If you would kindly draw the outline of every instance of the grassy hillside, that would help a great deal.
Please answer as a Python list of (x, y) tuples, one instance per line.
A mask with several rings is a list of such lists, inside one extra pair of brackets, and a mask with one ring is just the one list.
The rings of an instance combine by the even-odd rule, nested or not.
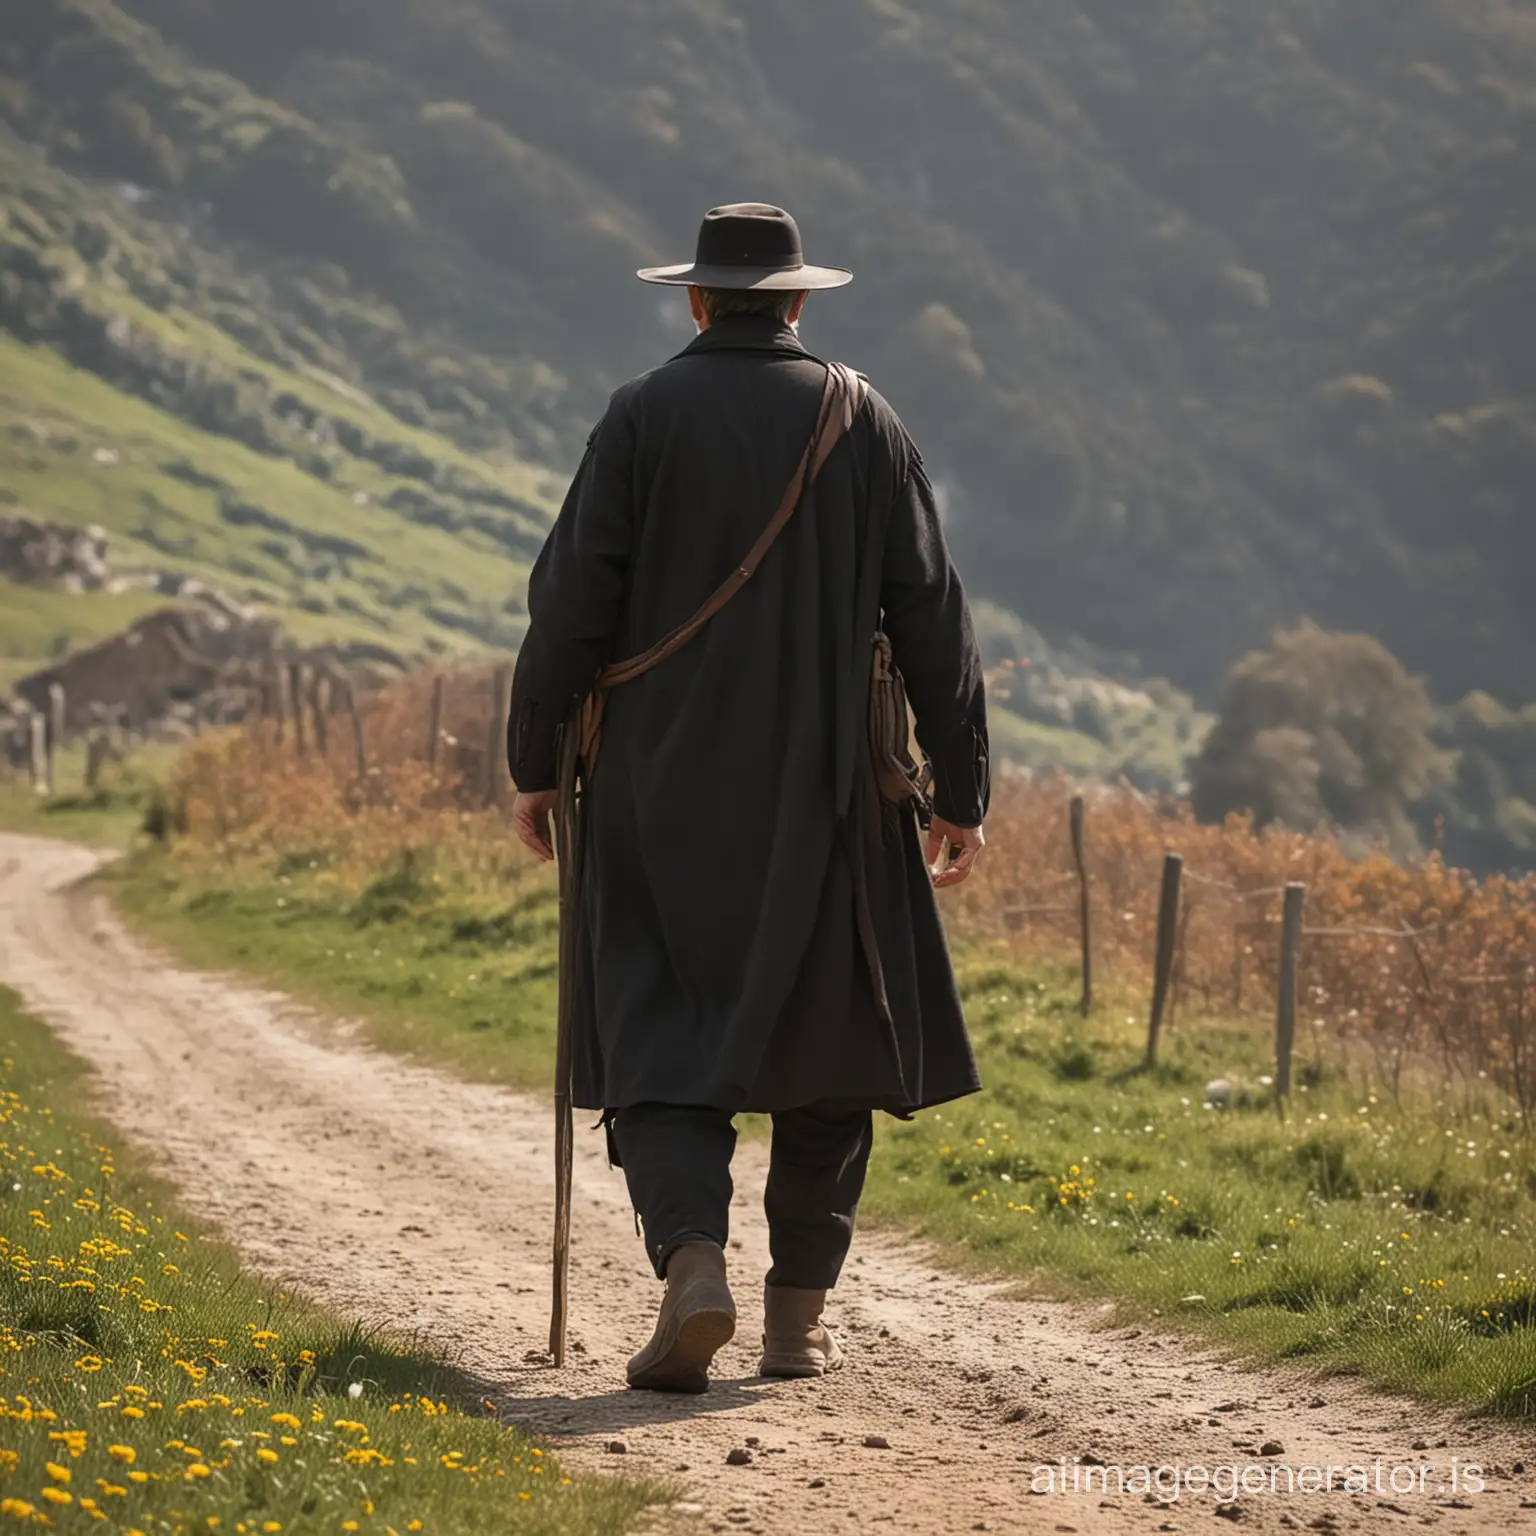
[[(308, 473), (289, 459), (266, 456), (223, 434), (205, 431), (67, 364), (52, 349), (0, 337), (0, 494), (66, 522), (100, 524), (110, 533), (115, 566), (184, 572), (272, 606), (295, 633), (375, 639), (411, 651), (479, 639), (515, 645), (527, 564), (541, 531), (532, 518), (512, 548), (470, 527), (455, 531), (420, 523), (390, 507), (390, 497), (426, 495), (363, 459), (337, 452), (326, 479)], [(51, 650), (104, 633), (155, 599), (147, 592), (72, 595), (15, 588), (8, 597), (0, 638), (10, 655), (24, 654), (44, 636)]]
[[(476, 448), (568, 467), (607, 386), (683, 340), (676, 313), (634, 287), (633, 266), (687, 250), (700, 209), (730, 196), (779, 197), (800, 211), (814, 251), (859, 270), (853, 289), (813, 306), (806, 327), (814, 345), (870, 368), (913, 425), (952, 501), (956, 539), (977, 588), (1057, 636), (1079, 633), (1198, 690), (1277, 623), (1301, 616), (1377, 633), (1446, 699), (1479, 685), (1518, 703), (1527, 693), (1536, 633), (1522, 581), (1536, 551), (1522, 509), (1536, 480), (1531, 318), (1536, 311), (1536, 225), (1528, 196), (1536, 137), (1536, 24), (1511, 0), (1194, 0), (1172, 6), (881, 0), (582, 0), (36, 0), (11, 24), (0, 70), (0, 118), (72, 174), (133, 185), (138, 209), (181, 233), (172, 257), (136, 265), (86, 232), (80, 244), (148, 303), (168, 294), (269, 358), (313, 354), (394, 411)], [(219, 245), (239, 280), (208, 283), (197, 264)]]
[[(116, 574), (182, 573), (268, 605), (299, 638), (369, 639), (408, 654), (518, 644), (527, 566), (542, 540), (559, 491), (554, 477), (519, 458), (509, 444), (479, 452), (384, 407), (341, 355), (323, 346), (287, 345), (263, 317), (268, 289), (210, 236), (206, 243), (144, 213), (129, 190), (68, 176), (31, 145), (0, 131), (0, 505), (43, 518), (107, 529)], [(2, 584), (0, 682), (52, 655), (108, 634), (158, 600), (147, 588), (79, 595)]]

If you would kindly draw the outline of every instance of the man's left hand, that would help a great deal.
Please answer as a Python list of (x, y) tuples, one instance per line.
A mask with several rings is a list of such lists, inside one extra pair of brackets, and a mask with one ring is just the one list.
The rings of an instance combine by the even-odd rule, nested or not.
[(946, 889), (962, 883), (969, 877), (985, 844), (983, 829), (979, 826), (972, 828), (961, 828), (934, 815), (926, 841), (925, 857), (935, 889)]
[(515, 828), (520, 841), (542, 862), (554, 861), (555, 856), (551, 818), (557, 804), (558, 792), (554, 790), (526, 793), (520, 792), (515, 796), (512, 813)]

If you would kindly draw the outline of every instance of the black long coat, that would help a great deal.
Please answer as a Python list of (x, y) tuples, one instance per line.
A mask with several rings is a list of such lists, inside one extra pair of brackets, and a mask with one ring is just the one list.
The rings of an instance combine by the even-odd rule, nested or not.
[[(872, 635), (883, 624), (906, 682), (921, 744), (933, 764), (936, 811), (959, 826), (981, 823), (989, 789), (981, 661), (920, 457), (892, 409), (874, 392), (754, 578), (687, 648), (609, 697), (598, 763), (587, 787), (574, 1095), (578, 1107), (617, 1110), (646, 1101), (764, 1111), (826, 1101), (905, 1112), (975, 1091), (979, 1082), (913, 814), (879, 816), (868, 761), (866, 716)], [(529, 584), (530, 627), (518, 660), (508, 746), (513, 778), (524, 791), (554, 787), (558, 727), (604, 663), (637, 654), (690, 615), (745, 554), (765, 526), (811, 433), (826, 374), (787, 325), (740, 315), (720, 320), (671, 362), (619, 388), (599, 424)]]

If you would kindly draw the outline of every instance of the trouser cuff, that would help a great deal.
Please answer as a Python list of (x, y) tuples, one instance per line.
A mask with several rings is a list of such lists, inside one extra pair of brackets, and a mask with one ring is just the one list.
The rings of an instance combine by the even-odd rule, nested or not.
[(700, 1232), (685, 1232), (674, 1237), (669, 1237), (653, 1251), (648, 1248), (648, 1252), (653, 1252), (653, 1266), (659, 1279), (665, 1280), (667, 1266), (673, 1254), (684, 1245), (696, 1242), (704, 1242), (723, 1249), (724, 1245), (712, 1234)]

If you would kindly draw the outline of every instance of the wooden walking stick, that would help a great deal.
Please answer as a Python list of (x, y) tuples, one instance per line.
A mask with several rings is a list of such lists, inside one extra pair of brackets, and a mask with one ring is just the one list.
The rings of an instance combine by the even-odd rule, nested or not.
[(574, 714), (561, 731), (555, 828), (559, 894), (559, 927), (557, 1037), (555, 1075), (555, 1211), (549, 1351), (557, 1368), (564, 1363), (567, 1327), (573, 1149), (572, 1068), (579, 903), (580, 809), (578, 790), (580, 738), (579, 714)]

